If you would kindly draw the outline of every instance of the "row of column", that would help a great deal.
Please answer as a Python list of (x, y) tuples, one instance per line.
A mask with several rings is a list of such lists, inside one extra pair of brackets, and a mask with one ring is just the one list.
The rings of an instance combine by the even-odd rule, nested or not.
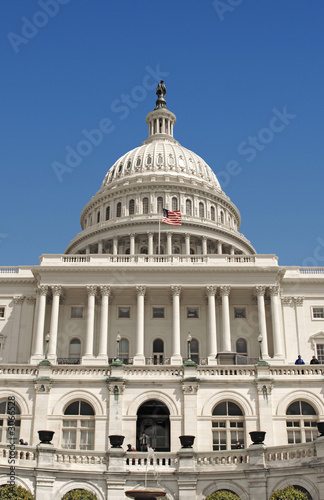
[[(231, 286), (206, 286), (206, 292), (208, 304), (208, 333), (207, 344), (209, 365), (214, 361), (218, 351), (217, 341), (216, 300), (217, 288), (221, 299), (221, 346), (223, 352), (232, 352), (231, 338), (229, 297)], [(90, 284), (87, 288), (88, 295), (86, 336), (83, 361), (94, 360), (94, 332), (95, 310), (95, 299), (98, 291), (100, 291), (101, 299), (101, 307), (98, 361), (108, 361), (108, 330), (110, 285), (97, 286)], [(181, 286), (171, 286), (172, 302), (172, 349), (171, 364), (182, 364), (181, 350), (180, 305)], [(49, 286), (40, 286), (38, 290), (38, 298), (36, 308), (36, 327), (34, 335), (34, 342), (32, 359), (36, 361), (43, 358), (45, 312), (46, 308), (46, 297)], [(136, 331), (136, 352), (134, 358), (134, 364), (145, 364), (144, 308), (145, 286), (136, 286), (137, 300)], [(282, 333), (279, 294), (279, 286), (270, 286), (272, 325), (274, 357), (279, 358), (283, 357)], [(50, 336), (48, 350), (48, 359), (56, 360), (60, 296), (62, 292), (62, 286), (51, 286), (53, 298), (50, 325)], [(265, 303), (264, 298), (267, 286), (256, 286), (255, 290), (257, 297), (259, 332), (262, 336), (262, 353), (264, 358), (269, 358), (268, 347), (268, 336), (266, 322)]]
[[(147, 243), (148, 247), (148, 254), (153, 256), (154, 250), (153, 233), (149, 232), (148, 235), (148, 239)], [(172, 240), (173, 232), (167, 232), (167, 243), (166, 254), (171, 256), (172, 252)], [(130, 239), (129, 246), (130, 244), (130, 255), (135, 255), (135, 236), (137, 236), (133, 233), (129, 235)], [(185, 254), (190, 256), (190, 234), (185, 232)], [(116, 235), (113, 239), (112, 252), (113, 256), (118, 254), (118, 238)], [(208, 252), (207, 247), (207, 241), (208, 239), (205, 235), (202, 239), (202, 254), (206, 256)], [(217, 254), (223, 254), (223, 243), (217, 239)], [(103, 240), (98, 242), (98, 253), (101, 254), (103, 253)], [(235, 254), (235, 247), (230, 245), (230, 254), (233, 255)], [(86, 248), (86, 253), (90, 255), (90, 244)], [(179, 234), (175, 235), (179, 237)]]

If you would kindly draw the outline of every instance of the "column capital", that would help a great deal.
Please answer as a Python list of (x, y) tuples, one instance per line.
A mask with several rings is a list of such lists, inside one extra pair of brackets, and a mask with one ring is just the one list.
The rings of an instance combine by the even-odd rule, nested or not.
[(269, 289), (271, 297), (275, 296), (279, 296), (280, 290), (280, 286), (278, 285), (273, 285), (275, 286), (270, 286)]
[(215, 295), (217, 291), (217, 286), (212, 285), (210, 286), (206, 286), (206, 294), (208, 297), (211, 296), (215, 296)]
[(52, 295), (55, 296), (60, 296), (62, 292), (62, 286), (58, 285), (53, 285), (52, 287), (51, 285)]
[(185, 237), (188, 238), (190, 238), (191, 234), (189, 233), (185, 233)]
[(110, 285), (102, 285), (101, 284), (100, 289), (101, 296), (107, 296), (109, 297), (111, 292), (111, 288)]
[(203, 236), (202, 239), (202, 241), (207, 241), (207, 236)]
[(263, 285), (259, 286), (260, 285), (256, 286), (255, 285), (255, 289), (257, 296), (264, 296), (265, 294), (266, 288), (267, 287)]
[(48, 292), (48, 286), (44, 285), (39, 285), (36, 291), (36, 293), (37, 293), (42, 296), (46, 296)]
[(95, 296), (97, 291), (97, 286), (93, 285), (89, 285), (86, 287), (87, 289), (88, 296)]
[(303, 305), (304, 297), (302, 296), (296, 296), (292, 298), (294, 302), (295, 305), (297, 306), (301, 306)]
[(146, 290), (146, 286), (142, 285), (138, 286), (136, 286), (136, 290), (137, 296), (145, 296)]
[(181, 286), (179, 285), (174, 285), (176, 286), (171, 286), (172, 297), (173, 296), (180, 296), (181, 292)]
[(20, 296), (14, 296), (13, 299), (15, 305), (18, 305), (23, 303), (25, 298), (26, 297), (22, 295)]
[(230, 286), (220, 286), (219, 288), (221, 297), (225, 296), (229, 296), (231, 288)]
[(32, 296), (27, 296), (26, 299), (26, 303), (30, 305), (34, 305), (36, 301), (36, 297)]
[(282, 297), (281, 298), (282, 304), (286, 305), (290, 305), (292, 303), (293, 299), (293, 297), (289, 296), (284, 296)]

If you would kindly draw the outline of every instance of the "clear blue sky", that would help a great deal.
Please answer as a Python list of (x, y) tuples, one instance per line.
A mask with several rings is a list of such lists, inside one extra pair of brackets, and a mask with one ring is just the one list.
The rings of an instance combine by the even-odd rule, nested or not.
[[(323, 189), (324, 181), (323, 163), (324, 157), (323, 123), (324, 111), (324, 2), (320, 0), (215, 0), (50, 0), (2, 0), (0, 4), (1, 52), (1, 127), (0, 142), (1, 174), (0, 265), (35, 265), (42, 253), (63, 253), (70, 240), (80, 231), (79, 218), (82, 208), (99, 188), (107, 170), (122, 154), (139, 145), (147, 136), (146, 114), (153, 109), (156, 98), (151, 79), (147, 76), (152, 69), (162, 71), (167, 88), (167, 106), (178, 116), (174, 134), (178, 141), (204, 158), (218, 176), (224, 190), (240, 210), (242, 218), (241, 232), (251, 241), (258, 253), (276, 253), (281, 265), (324, 265)], [(64, 164), (68, 146), (73, 149), (86, 137), (82, 131), (96, 129), (104, 118), (111, 120), (110, 133), (105, 133), (100, 143), (70, 171), (62, 174), (60, 183), (52, 167), (54, 161)], [(124, 108), (120, 109), (123, 94), (137, 96)]]

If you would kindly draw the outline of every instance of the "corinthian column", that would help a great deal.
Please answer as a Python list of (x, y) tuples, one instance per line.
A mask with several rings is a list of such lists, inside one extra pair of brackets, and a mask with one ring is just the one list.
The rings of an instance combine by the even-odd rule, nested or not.
[(259, 333), (262, 337), (262, 344), (261, 342), (262, 350), (262, 358), (269, 358), (268, 349), (268, 341), (266, 324), (265, 305), (264, 298), (266, 287), (264, 286), (256, 286), (255, 289), (257, 295), (258, 313), (258, 317)]
[(108, 344), (108, 314), (110, 291), (110, 286), (105, 285), (100, 287), (101, 297), (101, 314), (100, 323), (99, 346), (99, 351), (98, 358), (104, 361), (108, 362), (107, 346)]
[(275, 358), (284, 358), (283, 351), (283, 336), (281, 320), (280, 307), (279, 295), (280, 289), (278, 285), (269, 287), (271, 299), (271, 310), (273, 330), (274, 357)]
[(86, 333), (85, 352), (82, 361), (87, 361), (93, 359), (93, 353), (94, 331), (94, 323), (95, 303), (95, 299), (97, 288), (96, 286), (91, 285), (87, 287), (88, 298), (87, 319), (87, 329)]
[(216, 364), (217, 344), (216, 318), (215, 298), (217, 287), (215, 286), (207, 286), (206, 290), (208, 301), (208, 360), (208, 364)]
[(222, 299), (222, 351), (227, 352), (231, 352), (231, 340), (230, 325), (230, 321), (229, 302), (230, 286), (220, 286), (220, 292)]
[(32, 365), (36, 363), (43, 359), (44, 335), (45, 311), (46, 309), (46, 298), (48, 290), (48, 286), (39, 286), (37, 290), (38, 298), (38, 303), (37, 314), (35, 335), (34, 346), (34, 351), (30, 361)]
[(172, 297), (173, 305), (173, 321), (172, 344), (172, 349), (171, 364), (182, 364), (182, 358), (180, 350), (180, 302), (181, 286), (171, 286)]
[(62, 291), (62, 286), (51, 286), (53, 298), (52, 303), (51, 319), (50, 326), (50, 336), (48, 352), (48, 359), (54, 363), (56, 363), (57, 349), (58, 322), (59, 316), (59, 304), (60, 298)]
[(146, 286), (136, 286), (137, 298), (137, 316), (136, 339), (136, 353), (134, 357), (134, 365), (145, 365), (144, 342), (144, 299), (146, 291)]

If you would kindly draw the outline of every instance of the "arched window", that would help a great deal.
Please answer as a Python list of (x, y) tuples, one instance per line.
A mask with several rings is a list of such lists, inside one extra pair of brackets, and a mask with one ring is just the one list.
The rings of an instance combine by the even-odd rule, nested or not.
[(153, 361), (154, 365), (158, 365), (158, 364), (162, 365), (163, 364), (164, 350), (164, 343), (162, 339), (155, 339), (153, 343)]
[[(149, 400), (140, 406), (137, 412), (137, 429), (136, 444), (137, 450), (141, 450), (141, 436), (145, 433), (148, 437), (148, 443), (155, 451), (170, 451), (170, 414), (169, 410), (165, 404), (158, 400)], [(142, 451), (147, 451), (143, 449)]]
[(109, 220), (110, 218), (110, 206), (107, 206), (106, 211), (106, 220)]
[(247, 343), (245, 339), (241, 338), (236, 340), (236, 351), (239, 355), (243, 356), (247, 356)]
[(172, 251), (173, 254), (180, 254), (180, 248), (177, 246), (173, 246)]
[(190, 199), (187, 199), (186, 202), (186, 215), (191, 216), (192, 214), (192, 203)]
[(91, 405), (84, 401), (75, 401), (66, 407), (64, 413), (62, 429), (62, 448), (67, 449), (94, 450), (94, 434), (95, 422), (94, 417), (95, 413)]
[(129, 343), (128, 339), (124, 338), (121, 338), (119, 345), (119, 357), (123, 364), (129, 364)]
[(97, 223), (101, 222), (100, 221), (100, 211), (98, 211), (97, 214)]
[(310, 442), (316, 438), (318, 434), (316, 424), (318, 417), (314, 408), (307, 402), (300, 400), (301, 401), (296, 401), (289, 405), (286, 412), (286, 423), (288, 444)]
[(81, 343), (79, 339), (75, 338), (70, 341), (69, 346), (69, 352), (68, 357), (69, 359), (69, 363), (74, 364), (78, 364), (80, 363), (81, 355)]
[(129, 202), (129, 215), (133, 215), (135, 212), (135, 200), (133, 199), (132, 198)]
[(199, 362), (199, 343), (197, 339), (196, 338), (192, 338), (192, 339), (190, 342), (190, 350), (191, 360), (195, 362), (198, 366)]
[(148, 250), (147, 246), (142, 246), (140, 249), (140, 254), (146, 254), (146, 255), (148, 254)]
[(121, 217), (121, 202), (118, 202), (116, 208), (116, 217)]
[[(21, 412), (19, 406), (15, 402), (14, 397), (12, 400), (9, 395), (9, 398), (0, 402), (0, 441), (5, 443), (14, 442), (18, 443), (20, 431), (20, 418)], [(14, 421), (15, 425), (12, 427), (12, 415), (15, 419)]]
[(213, 206), (211, 206), (211, 220), (214, 221), (215, 221), (215, 207)]
[(148, 214), (148, 205), (149, 207), (148, 199), (146, 196), (144, 199), (143, 197), (142, 204), (143, 210), (143, 214)]
[(222, 210), (220, 213), (220, 221), (223, 225), (224, 223), (224, 213)]
[(158, 254), (163, 255), (164, 253), (164, 246), (160, 245), (160, 252), (158, 246), (156, 246), (156, 254)]
[(146, 160), (147, 165), (150, 165), (152, 162), (152, 157), (149, 155), (147, 158), (147, 162)]
[(157, 211), (158, 213), (162, 213), (163, 203), (163, 199), (162, 197), (158, 197), (157, 200)]
[(199, 217), (203, 217), (202, 218), (206, 215), (203, 214), (205, 213), (204, 209), (204, 205), (201, 201), (199, 204)]
[(230, 401), (224, 401), (218, 404), (217, 404), (213, 411), (212, 416), (213, 446), (213, 451), (235, 449), (238, 440), (244, 447), (244, 416), (242, 411), (238, 405)]
[(172, 211), (174, 211), (178, 210), (178, 199), (175, 197), (173, 197), (172, 200)]

